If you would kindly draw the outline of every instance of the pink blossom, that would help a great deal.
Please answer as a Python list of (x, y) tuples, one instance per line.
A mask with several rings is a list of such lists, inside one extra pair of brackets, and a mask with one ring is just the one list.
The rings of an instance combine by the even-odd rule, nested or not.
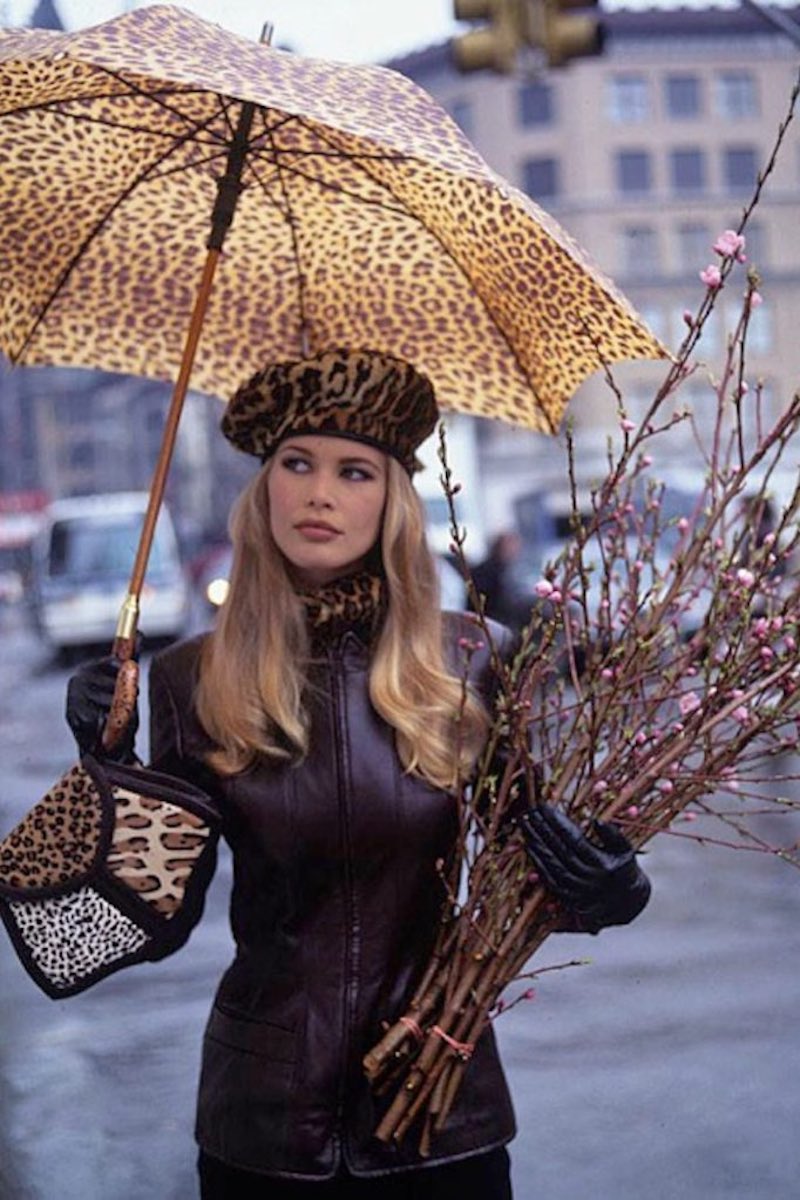
[(766, 646), (761, 646), (759, 653), (762, 659), (766, 662), (771, 661), (774, 657), (774, 653), (770, 647)]
[(671, 793), (674, 789), (674, 784), (669, 780), (663, 780), (659, 782), (659, 788), (663, 793), (667, 794)]
[(677, 523), (677, 527), (680, 532), (683, 533), (689, 528), (689, 520), (685, 517), (681, 517)]
[(746, 568), (740, 568), (736, 573), (736, 579), (743, 587), (752, 587), (755, 581), (755, 578), (752, 572)]
[(685, 309), (682, 315), (682, 319), (689, 329), (693, 328), (695, 322), (694, 315), (689, 309)]
[(526, 1001), (530, 1001), (534, 999), (536, 994), (534, 989), (530, 988), (525, 991), (522, 995), (522, 999)]
[(643, 455), (641, 461), (643, 466), (647, 467), (651, 466), (653, 461), (652, 456), (648, 455)]
[(560, 590), (554, 588), (550, 594), (550, 599), (555, 603), (560, 603), (563, 597)]
[(627, 418), (625, 418), (620, 421), (621, 429), (625, 432), (631, 432), (635, 430), (636, 426), (635, 422)]
[(627, 809), (625, 814), (631, 818), (635, 818), (638, 817), (640, 812), (639, 807), (635, 805), (630, 805)]
[(552, 583), (548, 580), (543, 578), (538, 581), (534, 586), (534, 592), (540, 597), (545, 598), (550, 596), (554, 590)]
[(608, 782), (604, 779), (600, 779), (595, 782), (593, 789), (593, 793), (600, 794), (608, 790)]
[(614, 670), (611, 668), (603, 668), (601, 671), (601, 675), (603, 679), (608, 680), (612, 680), (614, 677)]
[(686, 812), (682, 814), (681, 819), (686, 822), (692, 822), (696, 820), (696, 814), (692, 812)]
[(796, 642), (794, 636), (788, 635), (785, 639), (785, 643), (786, 647), (790, 652), (794, 652), (796, 648)]
[(642, 745), (648, 740), (646, 735), (643, 730), (639, 730), (636, 735), (634, 739), (637, 745)]
[(735, 720), (742, 724), (746, 724), (750, 718), (750, 713), (746, 705), (740, 705), (733, 711), (732, 715)]
[(679, 708), (682, 715), (686, 716), (697, 710), (700, 706), (701, 701), (696, 692), (690, 691), (681, 696), (679, 702)]
[(760, 306), (763, 302), (763, 298), (759, 292), (754, 291), (749, 294), (749, 305), (750, 309), (754, 309)]
[(699, 273), (699, 278), (709, 289), (716, 290), (721, 286), (722, 282), (721, 274), (718, 267), (714, 264), (710, 264)]
[(745, 239), (743, 235), (737, 233), (733, 230), (726, 228), (717, 238), (713, 245), (713, 250), (722, 257), (735, 257), (743, 262), (743, 253), (745, 246)]

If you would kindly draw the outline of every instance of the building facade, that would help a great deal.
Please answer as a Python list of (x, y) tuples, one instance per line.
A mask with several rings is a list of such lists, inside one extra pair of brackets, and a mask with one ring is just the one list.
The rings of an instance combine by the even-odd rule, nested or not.
[[(430, 92), (459, 124), (493, 168), (553, 214), (623, 290), (672, 352), (686, 336), (685, 311), (696, 311), (705, 291), (698, 272), (716, 259), (711, 246), (723, 228), (737, 229), (762, 172), (770, 159), (798, 77), (798, 46), (754, 10), (670, 9), (603, 13), (606, 35), (603, 56), (579, 59), (558, 70), (543, 69), (532, 53), (511, 77), (483, 71), (461, 76), (453, 65), (449, 44), (434, 46), (391, 63)], [(748, 264), (759, 270), (763, 303), (752, 315), (747, 363), (748, 380), (763, 380), (765, 419), (783, 409), (800, 382), (800, 128), (790, 123), (773, 169), (746, 230)], [(491, 521), (498, 527), (514, 523), (514, 496), (535, 488), (563, 490), (564, 459), (542, 435), (527, 435), (491, 422), (477, 423), (482, 482)], [(736, 323), (746, 282), (746, 267), (738, 267), (722, 294), (696, 353), (702, 365), (679, 393), (701, 424), (715, 409), (712, 385), (721, 368), (728, 333)], [(568, 409), (577, 427), (582, 468), (587, 480), (600, 468), (608, 434), (616, 429), (616, 400), (597, 376), (580, 388)], [(613, 370), (631, 418), (643, 412), (664, 374), (664, 364), (632, 363)], [(701, 468), (687, 424), (665, 443), (672, 473)], [(799, 8), (783, 12), (800, 27)]]

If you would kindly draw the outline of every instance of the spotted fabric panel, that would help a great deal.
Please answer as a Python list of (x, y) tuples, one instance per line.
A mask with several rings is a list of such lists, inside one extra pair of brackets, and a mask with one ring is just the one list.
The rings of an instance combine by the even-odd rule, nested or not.
[(100, 841), (102, 812), (100, 796), (90, 775), (80, 766), (75, 766), (62, 777), (14, 830), (0, 842), (0, 883), (16, 888), (33, 889), (63, 884), (81, 878), (94, 862)]
[(339, 346), (365, 346), (406, 359), (432, 380), (440, 406), (553, 431), (578, 383), (605, 363), (666, 353), (625, 299), (551, 216), (492, 172), (451, 119), (422, 89), (392, 70), (320, 62), (258, 45), (176, 8), (153, 5), (80, 32), (9, 31), (0, 41), (0, 255), (4, 263), (0, 308), (0, 346), (15, 362), (84, 365), (164, 379), (176, 378), (208, 240), (218, 178), (243, 98), (255, 103), (238, 206), (215, 276), (191, 386), (226, 399), (265, 363), (303, 358)]
[(19, 933), (36, 965), (54, 988), (66, 989), (74, 986), (84, 978), (108, 967), (119, 959), (142, 949), (150, 939), (142, 930), (91, 888), (85, 887), (71, 894), (55, 899), (8, 902), (8, 907), (16, 923)]
[(116, 820), (106, 864), (110, 872), (166, 918), (172, 917), (180, 908), (193, 866), (209, 840), (208, 825), (193, 813), (163, 801), (152, 799), (121, 788), (115, 788)]

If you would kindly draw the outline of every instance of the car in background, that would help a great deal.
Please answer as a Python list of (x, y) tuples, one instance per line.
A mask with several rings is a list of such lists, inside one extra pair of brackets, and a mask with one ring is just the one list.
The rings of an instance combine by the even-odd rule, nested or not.
[[(147, 493), (135, 492), (98, 495), (54, 501), (47, 510), (44, 527), (33, 546), (32, 603), (35, 626), (53, 651), (64, 653), (80, 647), (112, 642), (135, 557), (148, 500)], [(164, 642), (180, 637), (186, 629), (189, 607), (189, 591), (180, 557), (176, 533), (168, 510), (162, 506), (157, 522), (141, 600), (140, 628), (147, 641)]]

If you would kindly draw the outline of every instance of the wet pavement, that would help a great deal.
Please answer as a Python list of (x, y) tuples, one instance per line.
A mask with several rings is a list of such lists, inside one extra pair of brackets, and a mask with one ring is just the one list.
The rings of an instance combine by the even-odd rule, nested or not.
[[(520, 1133), (512, 1148), (516, 1200), (797, 1200), (800, 1190), (800, 873), (763, 855), (706, 848), (662, 834), (646, 857), (655, 897), (633, 926), (599, 935), (551, 937), (533, 965), (590, 957), (592, 963), (542, 977), (534, 999), (498, 1019), (497, 1028), (516, 1104)], [(232, 950), (225, 917), (231, 866), (224, 854), (200, 924), (185, 949), (166, 961), (121, 972), (72, 1000), (52, 1002), (33, 986), (0, 933), (0, 1200), (192, 1200), (196, 1195), (192, 1123), (201, 1034), (214, 985)], [(10, 828), (75, 757), (62, 714), (67, 670), (54, 667), (15, 612), (0, 612), (0, 836)]]

